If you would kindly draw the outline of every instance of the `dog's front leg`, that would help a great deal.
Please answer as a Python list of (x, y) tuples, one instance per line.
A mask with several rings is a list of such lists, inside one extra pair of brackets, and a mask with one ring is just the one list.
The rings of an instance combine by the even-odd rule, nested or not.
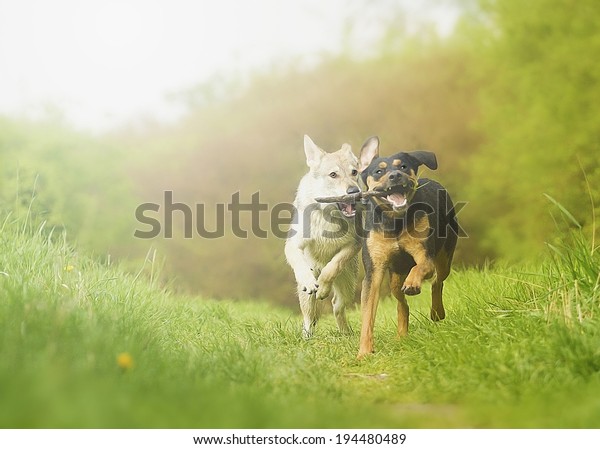
[(303, 338), (310, 338), (312, 335), (319, 316), (320, 308), (315, 297), (315, 293), (318, 287), (317, 282), (306, 259), (304, 251), (307, 241), (299, 238), (291, 238), (286, 242), (285, 249), (286, 259), (293, 270), (297, 281), (297, 290), (300, 306), (303, 316)]
[(356, 245), (354, 245), (343, 247), (323, 268), (317, 280), (318, 287), (316, 295), (317, 299), (322, 300), (326, 299), (330, 295), (334, 280), (339, 274), (346, 264), (357, 254), (360, 249), (357, 243)]
[(307, 294), (306, 292), (298, 290), (298, 294), (300, 306), (303, 317), (303, 323), (302, 334), (303, 338), (308, 339), (312, 336), (321, 312), (321, 303), (317, 301), (314, 294)]
[(410, 271), (402, 287), (402, 292), (408, 295), (418, 295), (421, 291), (421, 286), (424, 279), (427, 279), (434, 275), (435, 271), (435, 266), (431, 258), (426, 253), (424, 246), (420, 245), (416, 248), (409, 248), (407, 251), (413, 258), (416, 264)]
[(358, 357), (360, 359), (374, 351), (374, 341), (373, 332), (380, 292), (381, 285), (384, 275), (384, 269), (381, 267), (374, 267), (372, 273), (367, 273), (363, 281), (361, 295), (361, 311), (362, 317), (360, 343)]
[(295, 237), (288, 240), (285, 245), (285, 255), (288, 263), (293, 269), (298, 286), (299, 292), (303, 292), (308, 295), (312, 295), (317, 291), (318, 283), (307, 261), (304, 253), (304, 249), (307, 244), (307, 240)]

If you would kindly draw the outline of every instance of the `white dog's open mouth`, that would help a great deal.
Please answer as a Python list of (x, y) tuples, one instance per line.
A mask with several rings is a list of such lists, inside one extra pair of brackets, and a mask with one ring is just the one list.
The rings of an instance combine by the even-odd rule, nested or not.
[(356, 209), (355, 204), (347, 203), (336, 203), (338, 207), (344, 216), (349, 218), (354, 217), (356, 213)]

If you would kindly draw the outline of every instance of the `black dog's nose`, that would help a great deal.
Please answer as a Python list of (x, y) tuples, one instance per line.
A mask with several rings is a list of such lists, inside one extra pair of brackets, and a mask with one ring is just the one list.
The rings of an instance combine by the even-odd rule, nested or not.
[(392, 181), (401, 178), (402, 174), (402, 172), (398, 171), (393, 171), (395, 172), (390, 173), (389, 177), (387, 178)]
[(356, 186), (352, 186), (348, 188), (346, 192), (348, 193), (346, 194), (355, 194), (360, 192), (360, 189)]

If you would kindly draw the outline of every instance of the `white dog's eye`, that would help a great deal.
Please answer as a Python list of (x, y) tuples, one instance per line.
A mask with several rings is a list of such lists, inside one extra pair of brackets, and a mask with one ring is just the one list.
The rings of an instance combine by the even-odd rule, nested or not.
[(354, 168), (351, 172), (352, 177), (353, 176), (356, 176), (358, 173), (359, 172), (355, 169)]
[(332, 172), (328, 175), (332, 178), (336, 178), (337, 177), (337, 173), (336, 172)]

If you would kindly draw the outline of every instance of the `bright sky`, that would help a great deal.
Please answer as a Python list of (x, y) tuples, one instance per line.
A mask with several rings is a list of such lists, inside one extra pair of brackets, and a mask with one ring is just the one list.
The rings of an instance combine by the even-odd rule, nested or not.
[[(370, 4), (385, 5), (386, 0), (367, 2), (355, 0), (114, 0), (0, 0), (0, 114), (33, 117), (43, 116), (48, 110), (59, 109), (70, 123), (78, 127), (98, 131), (105, 130), (140, 116), (150, 116), (165, 120), (176, 118), (178, 111), (177, 105), (167, 101), (166, 96), (201, 83), (218, 73), (236, 72), (242, 74), (261, 69), (274, 62), (300, 57), (307, 61), (322, 53), (340, 51), (346, 20), (350, 15), (364, 17), (365, 21), (354, 37), (366, 45), (377, 37), (377, 8), (363, 11)], [(390, 3), (404, 4), (411, 16), (428, 17), (437, 23), (442, 33), (450, 31), (458, 12), (443, 2), (398, 0)]]

